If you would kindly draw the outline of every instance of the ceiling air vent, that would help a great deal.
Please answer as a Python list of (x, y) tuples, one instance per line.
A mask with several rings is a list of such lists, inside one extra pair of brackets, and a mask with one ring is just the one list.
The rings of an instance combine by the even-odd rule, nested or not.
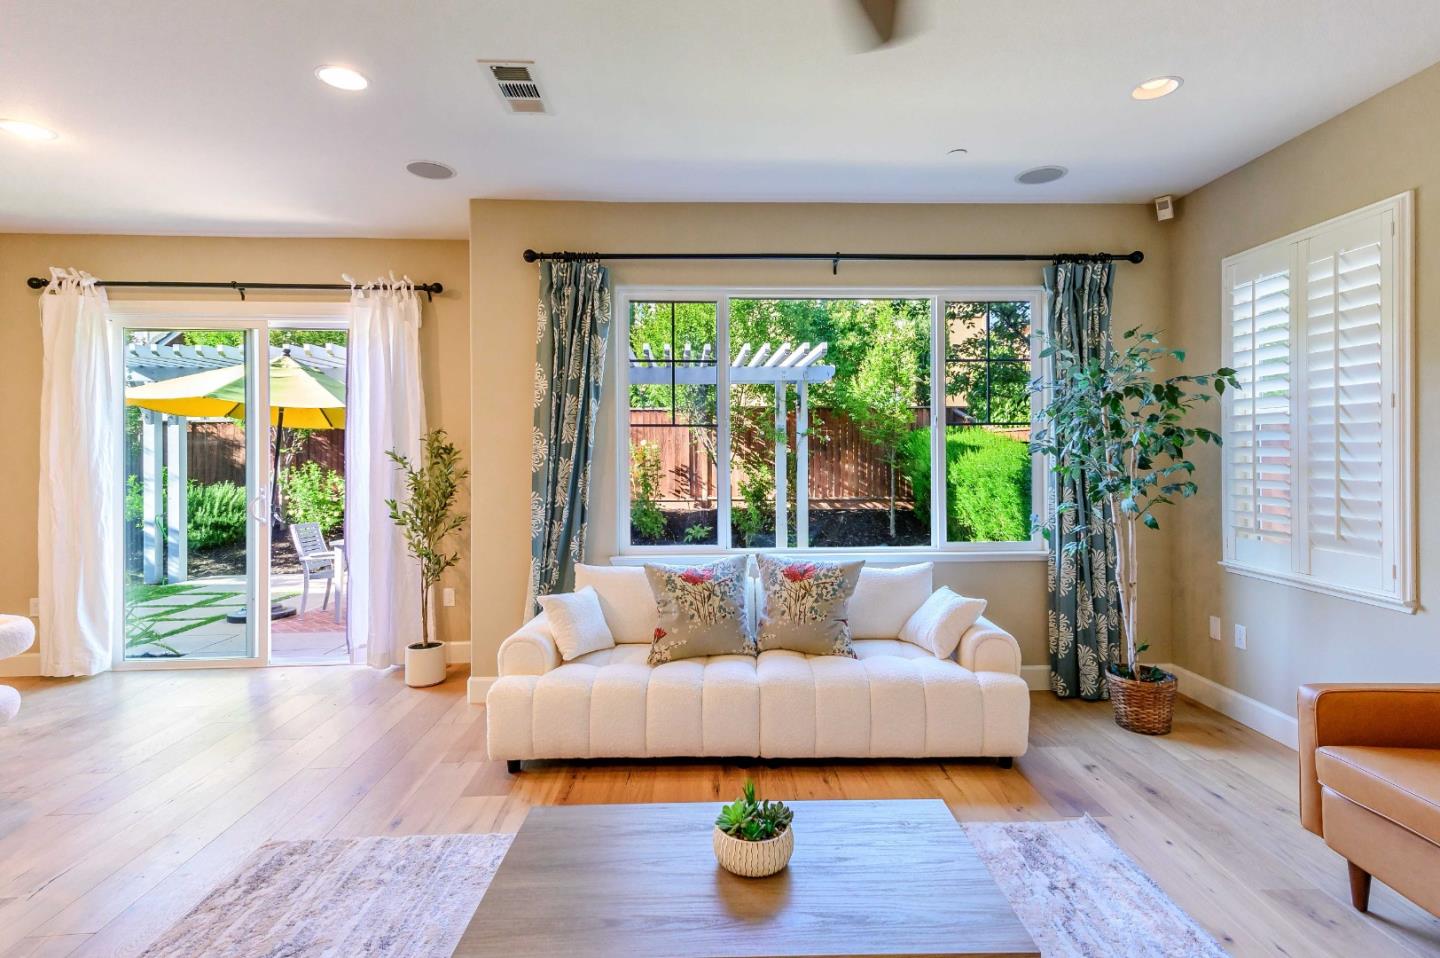
[(523, 61), (479, 61), (489, 72), (498, 93), (510, 112), (524, 114), (545, 114), (549, 112), (545, 103), (531, 63)]

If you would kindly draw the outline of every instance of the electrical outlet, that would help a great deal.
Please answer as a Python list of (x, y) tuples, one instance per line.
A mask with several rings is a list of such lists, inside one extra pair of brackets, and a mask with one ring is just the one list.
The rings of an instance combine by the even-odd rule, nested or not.
[(1213, 640), (1220, 640), (1222, 625), (1220, 617), (1211, 615), (1209, 618), (1209, 637)]
[(1237, 623), (1234, 627), (1234, 644), (1236, 648), (1243, 650), (1247, 649), (1246, 627)]
[(40, 601), (38, 597), (31, 597), (29, 600), (29, 617), (34, 618), (38, 618), (40, 614)]
[(453, 588), (448, 587), (443, 589), (442, 594), (442, 604), (446, 607), (453, 607), (455, 604), (455, 593)]

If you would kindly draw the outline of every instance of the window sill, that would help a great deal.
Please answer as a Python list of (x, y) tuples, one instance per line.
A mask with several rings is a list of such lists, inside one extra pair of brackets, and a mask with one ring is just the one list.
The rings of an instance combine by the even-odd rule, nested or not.
[(871, 562), (900, 565), (925, 562), (944, 563), (1043, 562), (1048, 560), (1049, 553), (1042, 549), (941, 550), (919, 549), (912, 551), (884, 547), (868, 550), (791, 549), (787, 550), (770, 549), (756, 550), (734, 549), (728, 551), (715, 549), (655, 546), (651, 547), (632, 547), (609, 559), (612, 565), (640, 565), (644, 563), (694, 557), (721, 557), (752, 554), (780, 554), (788, 556), (810, 556), (820, 560), (837, 561), (865, 560)]
[(1218, 564), (1227, 571), (1237, 575), (1301, 589), (1310, 592), (1358, 602), (1377, 607), (1412, 615), (1418, 612), (1418, 604), (1412, 601), (1321, 582), (1293, 574), (1255, 568), (1227, 560), (1222, 560)]

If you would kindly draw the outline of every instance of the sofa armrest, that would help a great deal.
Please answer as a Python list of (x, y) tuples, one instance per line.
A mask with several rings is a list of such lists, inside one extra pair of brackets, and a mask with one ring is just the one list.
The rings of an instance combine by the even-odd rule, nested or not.
[(1302, 825), (1314, 833), (1323, 834), (1320, 786), (1316, 771), (1315, 750), (1328, 745), (1350, 745), (1409, 748), (1440, 748), (1440, 685), (1398, 684), (1315, 684), (1301, 686), (1298, 696), (1298, 733), (1300, 776), (1300, 805)]
[(973, 672), (998, 672), (1019, 675), (1021, 670), (1021, 657), (1018, 643), (1012, 635), (989, 620), (982, 616), (962, 636), (956, 651), (956, 660), (963, 667)]
[(503, 641), (497, 655), (498, 675), (541, 675), (559, 666), (562, 660), (557, 646), (552, 636), (546, 613), (541, 612)]

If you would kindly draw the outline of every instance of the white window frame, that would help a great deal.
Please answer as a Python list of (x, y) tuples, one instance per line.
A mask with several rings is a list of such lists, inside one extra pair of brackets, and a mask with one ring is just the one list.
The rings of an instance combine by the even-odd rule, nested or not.
[[(616, 383), (615, 424), (617, 448), (616, 493), (616, 561), (637, 563), (656, 556), (807, 552), (818, 557), (904, 562), (1043, 561), (1049, 557), (1044, 538), (1037, 532), (1030, 540), (1010, 542), (946, 542), (944, 430), (932, 427), (942, 424), (946, 390), (944, 308), (946, 302), (1021, 301), (1030, 303), (1032, 376), (1049, 322), (1048, 299), (1042, 286), (892, 287), (752, 287), (708, 286), (618, 286), (614, 293), (614, 335), (612, 381)], [(722, 494), (717, 499), (716, 545), (635, 545), (630, 542), (630, 427), (628, 402), (631, 304), (638, 302), (696, 302), (716, 304), (717, 412), (717, 448), (725, 451), (717, 465), (717, 489), (730, 489), (729, 428), (728, 316), (731, 299), (899, 299), (930, 301), (931, 391), (931, 541), (929, 545), (820, 548), (799, 544), (795, 547), (748, 548), (731, 546), (730, 496)], [(1044, 503), (1047, 458), (1035, 454), (1032, 458), (1032, 504)], [(1031, 394), (1032, 421), (1044, 406), (1043, 396)]]
[[(1228, 279), (1232, 264), (1259, 255), (1287, 256), (1290, 272), (1291, 369), (1291, 412), (1296, 448), (1302, 445), (1305, 425), (1298, 412), (1305, 393), (1296, 374), (1302, 369), (1308, 264), (1301, 261), (1307, 240), (1379, 214), (1392, 213), (1391, 263), (1382, 281), (1382, 294), (1392, 297), (1392, 328), (1382, 355), (1383, 375), (1390, 376), (1390, 424), (1385, 436), (1387, 463), (1382, 481), (1393, 494), (1385, 505), (1385, 529), (1389, 537), (1381, 558), (1392, 565), (1393, 592), (1372, 591), (1318, 578), (1308, 573), (1303, 553), (1309, 534), (1305, 499), (1309, 478), (1300, 452), (1300, 466), (1292, 474), (1292, 542), (1290, 568), (1284, 571), (1248, 564), (1238, 558), (1230, 520), (1232, 481), (1227, 449), (1222, 467), (1221, 533), (1223, 545), (1221, 567), (1231, 573), (1412, 614), (1417, 611), (1414, 458), (1415, 438), (1413, 352), (1413, 193), (1405, 192), (1225, 258), (1220, 262), (1222, 364), (1232, 365), (1231, 296)], [(1232, 393), (1225, 396), (1222, 434), (1228, 438)]]

